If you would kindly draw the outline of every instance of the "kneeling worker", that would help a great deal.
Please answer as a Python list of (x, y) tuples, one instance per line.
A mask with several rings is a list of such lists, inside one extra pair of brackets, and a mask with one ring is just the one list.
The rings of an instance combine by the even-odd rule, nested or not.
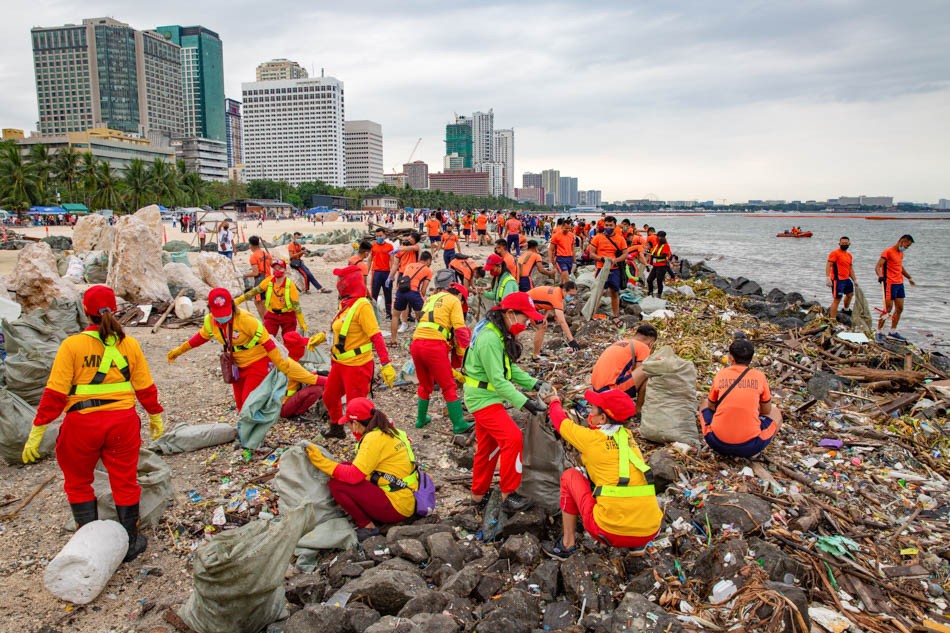
[[(327, 378), (306, 371), (302, 366), (292, 373), (288, 373), (288, 383), (285, 397), (281, 409), (280, 416), (286, 418), (292, 418), (306, 414), (322, 397)], [(285, 334), (283, 341), (290, 359), (297, 364), (305, 353), (308, 346), (312, 347), (325, 341), (327, 334), (320, 332), (309, 340), (294, 332)]]
[(765, 449), (781, 426), (782, 414), (778, 407), (771, 404), (771, 394), (766, 377), (762, 372), (749, 366), (754, 354), (754, 346), (746, 339), (737, 339), (730, 345), (729, 354), (730, 366), (719, 371), (714, 379), (708, 396), (701, 405), (700, 422), (706, 443), (719, 454), (750, 458)]
[(528, 294), (534, 302), (536, 308), (545, 317), (541, 322), (535, 324), (535, 333), (533, 337), (533, 345), (532, 360), (539, 360), (547, 324), (547, 320), (552, 312), (554, 319), (561, 327), (568, 345), (574, 351), (578, 351), (580, 347), (571, 331), (564, 315), (564, 305), (573, 302), (577, 295), (577, 287), (575, 282), (568, 281), (556, 286), (541, 286), (531, 289)]
[(636, 371), (649, 356), (659, 334), (654, 325), (642, 324), (637, 327), (634, 337), (613, 343), (604, 350), (593, 367), (591, 378), (592, 389), (598, 392), (616, 388), (637, 400), (638, 406), (642, 406), (644, 392), (642, 388), (648, 377), (641, 371)]

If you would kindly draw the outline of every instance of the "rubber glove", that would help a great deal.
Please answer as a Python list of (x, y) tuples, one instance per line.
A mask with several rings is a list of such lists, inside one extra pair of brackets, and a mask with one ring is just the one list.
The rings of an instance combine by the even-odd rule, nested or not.
[(156, 440), (162, 436), (164, 432), (164, 421), (161, 413), (149, 414), (149, 428), (152, 441)]
[(302, 312), (297, 312), (296, 317), (297, 323), (306, 336), (308, 329), (305, 318)]
[(323, 343), (327, 340), (326, 332), (319, 332), (309, 338), (306, 346), (309, 351), (313, 351), (315, 347)]
[(176, 348), (168, 352), (167, 357), (169, 365), (172, 363), (180, 356), (191, 349), (191, 345), (187, 341), (182, 344)]
[(530, 399), (525, 402), (525, 403), (523, 408), (533, 414), (541, 414), (547, 412), (547, 406), (542, 402), (538, 400)]
[(384, 382), (391, 388), (393, 388), (395, 381), (396, 373), (391, 363), (387, 363), (381, 367), (380, 374)]
[(307, 454), (310, 461), (317, 469), (326, 474), (331, 476), (337, 464), (336, 462), (324, 455), (317, 446), (311, 443), (306, 448)]
[(579, 343), (577, 343), (576, 339), (569, 341), (568, 346), (574, 351), (579, 351), (580, 347)]
[(454, 369), (453, 370), (453, 378), (460, 384), (464, 384), (465, 382), (465, 375), (458, 371)]
[(39, 459), (40, 455), (39, 450), (40, 444), (48, 425), (32, 426), (26, 443), (22, 453), (22, 460), (24, 464), (32, 463)]
[(249, 295), (246, 293), (234, 298), (234, 302), (236, 306), (238, 306), (242, 304), (247, 300)]

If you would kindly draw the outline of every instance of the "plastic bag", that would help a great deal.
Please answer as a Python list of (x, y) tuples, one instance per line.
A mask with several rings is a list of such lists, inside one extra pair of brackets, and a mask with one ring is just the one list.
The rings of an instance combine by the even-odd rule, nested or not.
[[(30, 432), (36, 409), (21, 398), (4, 388), (0, 388), (0, 456), (9, 465), (22, 464), (22, 453)], [(53, 453), (58, 435), (60, 423), (53, 423), (47, 428), (40, 446), (41, 457), (46, 457)]]
[(227, 443), (233, 441), (237, 436), (237, 429), (227, 424), (219, 423), (199, 425), (181, 425), (162, 435), (159, 439), (152, 442), (150, 449), (165, 455), (194, 451), (209, 447)]
[(67, 262), (66, 271), (64, 277), (74, 283), (81, 284), (85, 283), (84, 274), (84, 266), (82, 260), (78, 257), (74, 255), (69, 255), (67, 258)]
[(52, 346), (54, 356), (59, 343), (68, 336), (66, 332), (60, 328), (36, 316), (39, 311), (35, 311), (29, 315), (12, 321), (2, 320), (2, 330), (4, 338), (5, 350), (8, 355), (13, 354), (21, 350), (48, 349)]
[(102, 284), (106, 283), (108, 271), (108, 253), (104, 251), (90, 251), (84, 255), (83, 259), (84, 267), (84, 275), (86, 283), (93, 284)]
[(56, 351), (55, 347), (47, 350), (20, 351), (5, 358), (5, 379), (7, 389), (33, 406), (38, 406), (46, 384), (49, 378)]
[(872, 320), (869, 305), (863, 291), (858, 284), (854, 281), (854, 305), (853, 312), (851, 316), (851, 327), (853, 331), (860, 332), (870, 335), (872, 331)]
[(256, 633), (283, 616), (285, 609), (284, 576), (295, 546), (301, 535), (313, 528), (316, 523), (316, 516), (312, 506), (307, 505), (286, 513), (282, 512), (280, 521), (253, 521), (238, 529), (227, 531), (213, 537), (210, 543), (200, 548), (196, 553), (193, 566), (193, 590), (187, 602), (179, 609), (178, 614), (186, 624), (198, 633)]
[(283, 400), (286, 394), (288, 380), (286, 376), (276, 368), (272, 368), (270, 372), (257, 388), (253, 390), (244, 403), (239, 414), (237, 428), (242, 447), (254, 449), (259, 448), (267, 432), (279, 417)]
[(600, 304), (601, 298), (603, 294), (605, 285), (610, 273), (610, 266), (604, 265), (600, 270), (595, 278), (590, 290), (590, 295), (581, 312), (585, 319), (590, 320), (593, 316)]
[(36, 310), (30, 314), (68, 334), (73, 334), (82, 331), (88, 324), (88, 320), (84, 313), (80, 300), (74, 300), (59, 298), (54, 298), (47, 308)]
[(681, 442), (698, 447), (700, 443), (696, 420), (698, 405), (696, 382), (696, 369), (692, 363), (677, 356), (670, 346), (664, 346), (652, 354), (641, 366), (649, 378), (646, 384), (646, 392), (641, 416), (640, 433), (644, 439), (659, 443)]
[(536, 505), (549, 513), (556, 513), (559, 505), (560, 491), (560, 476), (566, 467), (564, 447), (556, 438), (545, 414), (532, 414), (527, 417), (527, 423), (523, 431), (523, 449), (522, 453), (523, 473), (520, 492), (535, 501)]

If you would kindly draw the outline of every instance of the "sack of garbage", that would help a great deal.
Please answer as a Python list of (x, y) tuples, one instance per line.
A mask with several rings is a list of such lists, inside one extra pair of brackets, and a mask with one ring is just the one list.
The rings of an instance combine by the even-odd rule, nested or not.
[[(5, 388), (0, 387), (0, 457), (9, 465), (22, 464), (22, 452), (28, 438), (36, 412), (35, 408), (21, 398)], [(50, 425), (43, 437), (40, 447), (41, 458), (51, 455), (54, 451), (56, 440), (58, 436), (60, 423), (56, 422)]]
[(208, 544), (197, 550), (193, 565), (193, 590), (188, 600), (177, 612), (187, 625), (198, 633), (257, 633), (285, 615), (284, 576), (296, 544), (302, 535), (312, 529), (316, 523), (316, 516), (312, 505), (305, 505), (280, 515), (280, 521), (253, 521), (237, 529), (224, 532), (213, 537)]
[(854, 282), (854, 307), (851, 316), (851, 326), (853, 331), (860, 332), (870, 335), (872, 331), (872, 323), (871, 312), (865, 294), (858, 284)]
[(62, 329), (42, 319), (37, 316), (37, 310), (29, 315), (23, 316), (14, 321), (2, 320), (2, 329), (6, 354), (8, 355), (14, 354), (21, 350), (28, 351), (39, 349), (52, 349), (52, 356), (56, 353), (59, 343), (67, 337), (67, 333)]
[(74, 255), (69, 255), (67, 258), (66, 271), (63, 277), (74, 283), (81, 284), (85, 283), (84, 274), (84, 266), (82, 260), (78, 257)]
[(646, 392), (641, 416), (640, 433), (643, 438), (658, 443), (682, 442), (699, 447), (700, 441), (696, 421), (698, 406), (696, 386), (696, 369), (691, 362), (678, 357), (670, 346), (664, 346), (652, 354), (641, 366), (649, 378), (646, 384)]
[(83, 256), (85, 282), (91, 284), (102, 284), (106, 283), (108, 271), (108, 253), (104, 251), (90, 251)]
[(301, 358), (299, 362), (304, 368), (311, 372), (329, 372), (331, 360), (326, 346), (318, 346), (312, 350), (307, 350)]
[(596, 312), (600, 305), (605, 285), (610, 273), (610, 268), (605, 265), (601, 269), (595, 278), (590, 290), (590, 295), (581, 312), (585, 319), (590, 320)]
[(27, 351), (19, 351), (5, 358), (5, 379), (7, 389), (33, 406), (38, 405), (50, 375), (54, 358), (56, 353), (56, 346), (42, 346), (46, 348)]
[(286, 393), (288, 381), (287, 376), (274, 367), (258, 387), (254, 389), (245, 401), (238, 418), (237, 430), (242, 447), (253, 449), (259, 448), (267, 432), (279, 417), (282, 403)]
[(237, 430), (229, 424), (218, 423), (199, 425), (180, 425), (162, 435), (159, 439), (152, 442), (150, 449), (159, 453), (167, 455), (198, 450), (209, 447), (227, 443), (233, 441), (237, 436)]
[(529, 415), (523, 433), (523, 449), (522, 453), (523, 473), (520, 492), (534, 501), (537, 506), (549, 513), (556, 513), (559, 507), (560, 491), (560, 475), (566, 467), (564, 448), (555, 436), (552, 427), (547, 421), (547, 417), (544, 413)]
[(73, 334), (82, 331), (88, 324), (88, 320), (84, 313), (81, 300), (54, 298), (47, 308), (33, 311), (30, 315), (36, 317), (67, 334)]

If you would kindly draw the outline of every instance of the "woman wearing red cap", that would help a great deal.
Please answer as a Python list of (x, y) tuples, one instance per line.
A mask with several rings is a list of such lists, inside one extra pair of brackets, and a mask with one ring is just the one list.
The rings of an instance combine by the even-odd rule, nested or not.
[(367, 296), (367, 290), (364, 278), (357, 266), (348, 266), (341, 269), (334, 269), (332, 273), (338, 277), (337, 288), (340, 300), (339, 310), (332, 322), (333, 340), (331, 351), (331, 367), (324, 391), (323, 398), (331, 423), (326, 437), (343, 438), (345, 433), (341, 425), (343, 412), (342, 399), (345, 394), (348, 402), (368, 395), (374, 372), (373, 353), (374, 348), (382, 366), (380, 374), (386, 384), (392, 388), (395, 381), (395, 371), (390, 362), (386, 345), (383, 338), (371, 303)]
[(22, 456), (24, 464), (39, 459), (39, 445), (48, 425), (66, 411), (56, 445), (57, 460), (64, 475), (64, 487), (77, 528), (98, 519), (97, 502), (92, 484), (95, 466), (101, 460), (108, 473), (119, 521), (129, 534), (129, 548), (124, 561), (133, 561), (147, 546), (146, 538), (138, 533), (140, 489), (137, 479), (141, 421), (135, 409), (136, 398), (149, 414), (151, 438), (156, 439), (163, 434), (162, 407), (145, 358), (138, 342), (126, 334), (115, 317), (116, 301), (114, 292), (106, 286), (96, 285), (88, 289), (83, 296), (83, 308), (91, 323), (87, 330), (64, 339), (58, 351)]
[(346, 414), (338, 423), (340, 428), (346, 423), (358, 441), (356, 456), (352, 463), (339, 463), (325, 456), (317, 446), (310, 444), (307, 448), (308, 456), (315, 467), (330, 476), (329, 488), (334, 499), (357, 525), (357, 535), (360, 541), (380, 533), (375, 523), (398, 523), (413, 515), (416, 509), (414, 491), (418, 490), (419, 478), (411, 445), (404, 432), (394, 427), (391, 421), (366, 398), (355, 398), (347, 402)]
[(493, 279), (491, 289), (484, 293), (485, 298), (496, 303), (501, 302), (503, 298), (513, 293), (518, 292), (518, 284), (514, 277), (509, 271), (504, 258), (497, 254), (493, 253), (487, 257), (485, 265), (485, 271), (488, 272)]
[(299, 292), (294, 282), (286, 276), (286, 262), (282, 259), (275, 259), (271, 264), (271, 274), (264, 279), (261, 283), (234, 299), (235, 306), (239, 306), (248, 299), (263, 294), (266, 311), (263, 318), (263, 325), (270, 335), (276, 337), (280, 330), (285, 340), (288, 333), (295, 332), (298, 324), (305, 334), (308, 328), (300, 305)]
[(178, 347), (168, 352), (168, 362), (172, 363), (184, 353), (207, 342), (213, 338), (232, 353), (239, 372), (238, 376), (232, 387), (238, 411), (242, 409), (244, 402), (254, 389), (261, 384), (268, 374), (272, 363), (290, 378), (306, 384), (316, 378), (297, 363), (284, 358), (271, 337), (260, 322), (248, 312), (237, 308), (229, 291), (224, 288), (215, 288), (209, 293), (208, 300), (209, 311), (199, 332)]
[[(306, 414), (317, 401), (321, 400), (327, 380), (327, 377), (314, 375), (315, 383), (304, 383), (294, 378), (290, 379), (280, 413), (281, 417), (290, 418)], [(299, 362), (306, 351), (309, 341), (293, 330), (283, 336), (283, 341), (291, 360)], [(316, 341), (323, 342), (326, 334), (320, 333), (312, 338)]]
[(576, 527), (578, 515), (582, 518), (584, 529), (594, 538), (612, 547), (642, 549), (655, 537), (660, 527), (663, 514), (658, 505), (651, 474), (635, 441), (623, 424), (635, 415), (637, 407), (629, 395), (616, 389), (600, 392), (586, 390), (585, 399), (592, 405), (588, 418), (589, 429), (574, 423), (566, 414), (556, 394), (551, 397), (549, 413), (552, 424), (561, 437), (580, 452), (582, 462), (590, 478), (576, 468), (567, 469), (562, 475), (560, 482), (563, 534), (557, 542), (541, 544), (544, 551), (553, 558), (564, 560), (576, 552)]
[(515, 388), (515, 384), (525, 389), (546, 389), (545, 383), (532, 377), (515, 365), (523, 350), (516, 337), (524, 331), (529, 320), (537, 321), (543, 318), (526, 293), (516, 292), (503, 298), (500, 304), (489, 311), (487, 317), (477, 324), (464, 360), (464, 403), (474, 416), (477, 446), (474, 461), (472, 479), (472, 500), (479, 507), (485, 503), (496, 465), (500, 461), (503, 508), (509, 514), (529, 508), (532, 502), (516, 492), (521, 483), (523, 434), (504, 408), (505, 401), (519, 409), (524, 408), (534, 414), (546, 411), (543, 403), (529, 399)]

